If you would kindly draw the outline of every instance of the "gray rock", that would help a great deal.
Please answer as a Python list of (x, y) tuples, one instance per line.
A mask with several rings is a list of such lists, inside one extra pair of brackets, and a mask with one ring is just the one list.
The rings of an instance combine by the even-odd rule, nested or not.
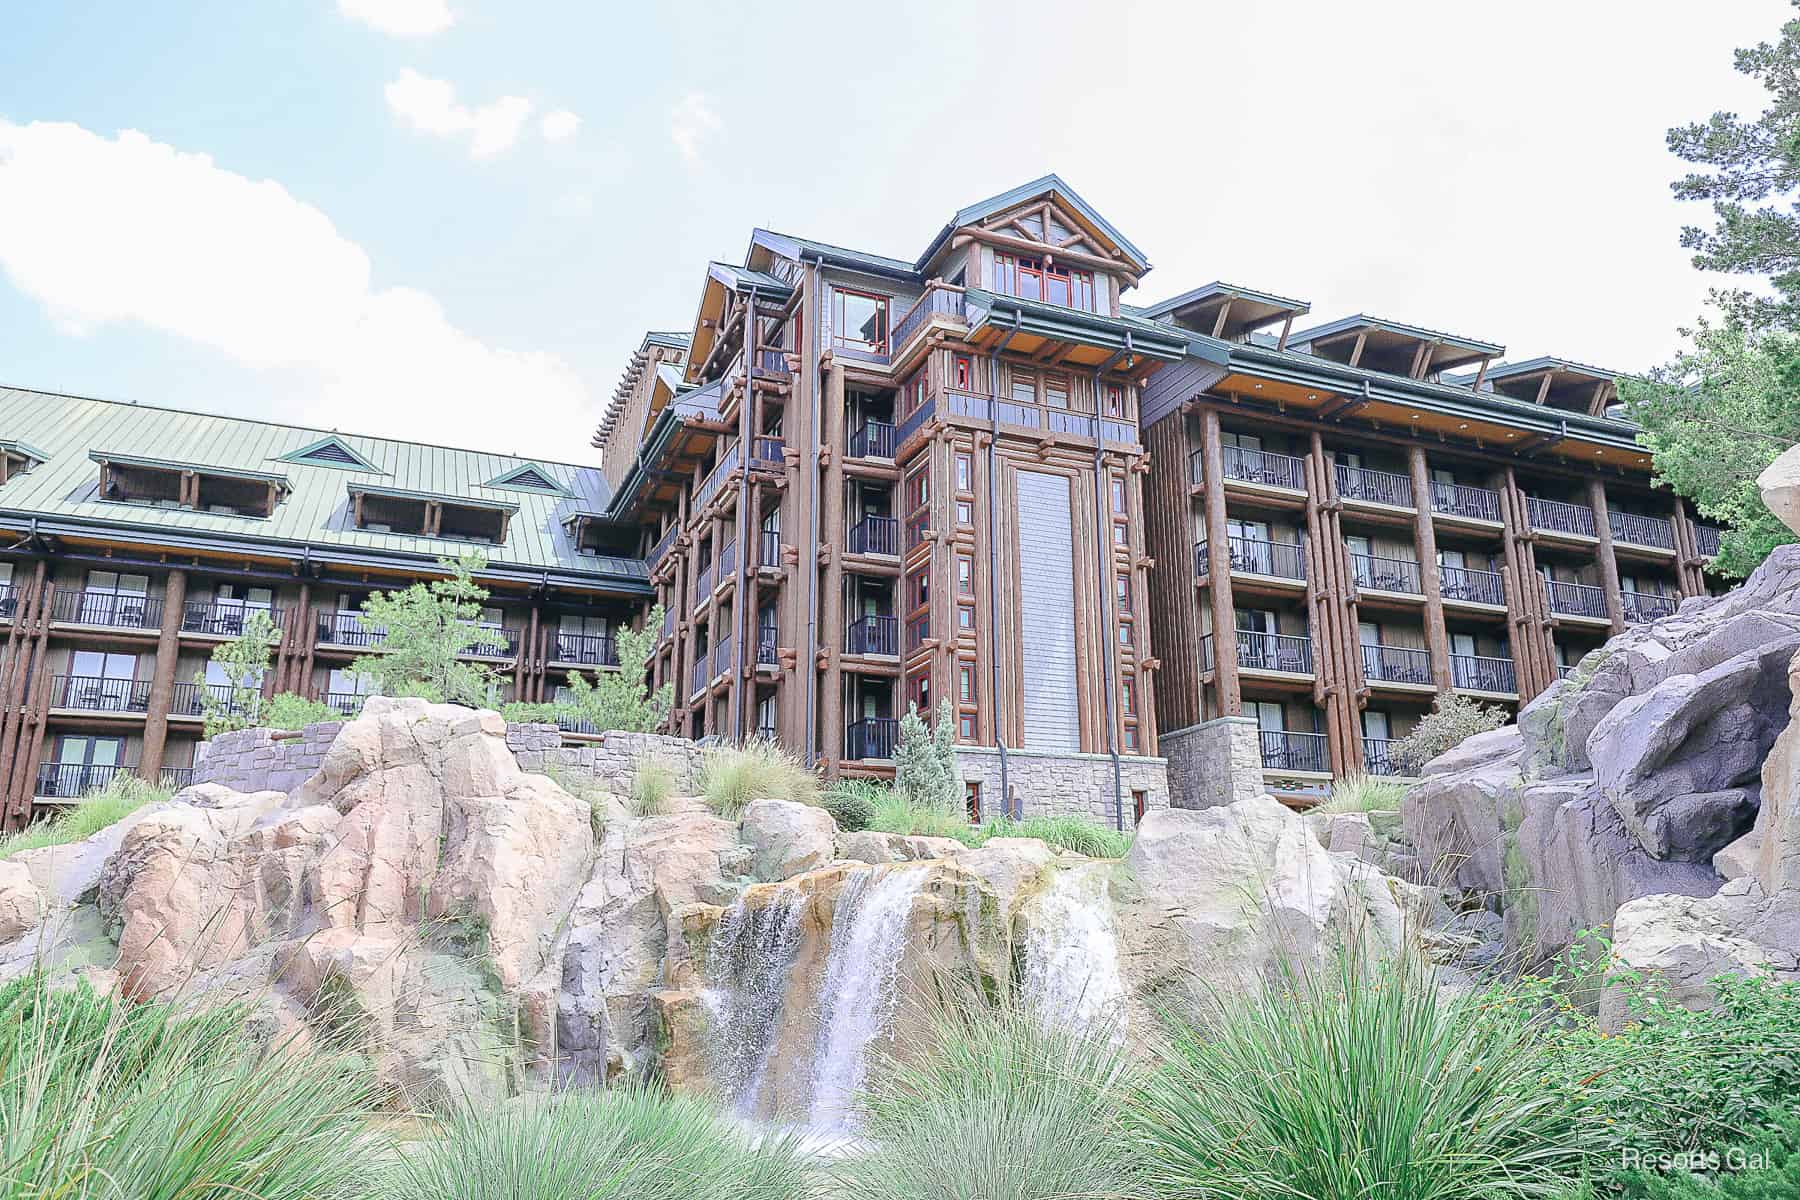
[(751, 802), (743, 811), (740, 829), (741, 840), (751, 849), (751, 872), (758, 881), (777, 882), (822, 866), (833, 859), (836, 827), (833, 817), (822, 808), (785, 800), (761, 799)]

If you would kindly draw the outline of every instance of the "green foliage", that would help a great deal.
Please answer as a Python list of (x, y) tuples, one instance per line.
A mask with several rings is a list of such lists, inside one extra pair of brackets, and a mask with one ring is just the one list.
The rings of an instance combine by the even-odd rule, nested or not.
[(392, 1200), (741, 1200), (801, 1200), (814, 1194), (806, 1166), (792, 1140), (771, 1134), (753, 1144), (700, 1100), (633, 1087), (594, 1092), (568, 1092), (532, 1101), (464, 1111), (451, 1120), (441, 1136), (394, 1160), (379, 1194)]
[(707, 750), (702, 762), (700, 787), (707, 804), (721, 817), (735, 820), (752, 800), (768, 798), (815, 804), (818, 800), (818, 779), (774, 741), (754, 740), (741, 747), (721, 747)]
[(170, 792), (128, 772), (121, 771), (114, 774), (105, 787), (91, 792), (77, 804), (50, 820), (37, 822), (14, 834), (0, 836), (0, 860), (25, 851), (82, 841), (122, 819), (140, 807), (169, 799)]
[(892, 788), (875, 780), (843, 778), (833, 782), (821, 794), (820, 805), (831, 814), (839, 829), (845, 832), (855, 832), (869, 829), (874, 825), (878, 805), (892, 795)]
[(214, 648), (210, 658), (225, 676), (228, 693), (220, 697), (208, 686), (205, 673), (197, 671), (193, 681), (197, 687), (204, 720), (204, 737), (211, 738), (220, 733), (261, 725), (264, 721), (264, 702), (260, 688), (269, 665), (277, 629), (269, 615), (261, 610), (251, 610), (245, 618), (242, 629), (237, 637)]
[(614, 672), (597, 672), (592, 684), (579, 672), (570, 671), (567, 699), (552, 710), (564, 710), (601, 732), (612, 730), (651, 732), (664, 727), (673, 699), (672, 685), (666, 684), (652, 693), (649, 686), (649, 666), (663, 621), (664, 607), (659, 604), (652, 608), (640, 630), (619, 629), (615, 638), (620, 667)]
[(995, 837), (1039, 838), (1052, 847), (1095, 858), (1122, 858), (1130, 850), (1132, 834), (1109, 829), (1077, 816), (1060, 815), (1056, 816), (1031, 816), (1017, 821), (1007, 818), (995, 818), (972, 832), (972, 844), (979, 845)]
[(1121, 1114), (1133, 1081), (1124, 1055), (1108, 1038), (1084, 1037), (1062, 1028), (1048, 1028), (1032, 1015), (1011, 1007), (949, 1013), (938, 1020), (924, 1045), (888, 1064), (862, 1099), (872, 1150), (845, 1160), (836, 1173), (846, 1195), (878, 1200), (1038, 1200), (1052, 1197), (1121, 1200), (1146, 1194), (1132, 1180), (1132, 1150)]
[(535, 723), (555, 724), (562, 713), (558, 706), (552, 703), (512, 701), (502, 705), (499, 711), (508, 723), (527, 724)]
[(474, 551), (457, 559), (441, 558), (437, 562), (448, 578), (413, 584), (399, 591), (373, 593), (360, 607), (366, 624), (380, 631), (375, 653), (358, 657), (351, 666), (355, 673), (374, 680), (381, 695), (481, 706), (492, 703), (499, 692), (500, 677), (492, 666), (460, 660), (461, 654), (504, 649), (504, 640), (498, 631), (480, 627), (482, 603), (489, 595), (471, 576), (487, 567), (486, 557)]
[(1329, 798), (1310, 811), (1322, 813), (1354, 813), (1398, 810), (1409, 789), (1406, 784), (1387, 778), (1365, 775), (1354, 775), (1334, 780)]
[(1508, 723), (1508, 714), (1501, 708), (1483, 706), (1452, 691), (1446, 690), (1437, 694), (1432, 711), (1421, 718), (1411, 733), (1390, 743), (1390, 758), (1403, 769), (1418, 772), (1431, 760), (1458, 746), (1469, 737), (1498, 728)]
[(1619, 392), (1631, 416), (1645, 428), (1641, 439), (1652, 450), (1655, 474), (1681, 494), (1691, 498), (1702, 515), (1726, 524), (1713, 571), (1737, 578), (1748, 574), (1777, 546), (1794, 542), (1797, 537), (1764, 506), (1754, 480), (1776, 457), (1800, 439), (1800, 338), (1780, 333), (1752, 334), (1734, 320), (1717, 326), (1702, 320), (1691, 333), (1693, 347), (1643, 380), (1621, 379)]
[(389, 1150), (371, 1122), (377, 1097), (372, 1080), (326, 1048), (302, 1056), (281, 1046), (257, 1050), (246, 1037), (240, 1008), (185, 1011), (166, 1004), (129, 1004), (98, 996), (80, 984), (69, 992), (52, 992), (38, 975), (0, 994), (0, 1164), (4, 1164), (4, 1195), (24, 1198), (253, 1197), (262, 1200), (334, 1200), (362, 1194), (369, 1167)]
[(1714, 1152), (1666, 1173), (1659, 1166), (1622, 1173), (1615, 1181), (1625, 1200), (1789, 1200), (1800, 1195), (1800, 1114), (1784, 1112), (1775, 1114), (1777, 1131), (1752, 1143)]
[(271, 729), (298, 730), (312, 724), (344, 720), (344, 714), (324, 703), (290, 692), (284, 692), (271, 697), (264, 708), (265, 724)]
[(633, 816), (641, 818), (666, 815), (677, 786), (676, 772), (667, 764), (653, 759), (637, 762), (630, 797), (630, 809)]
[(1227, 1004), (1204, 1026), (1174, 1020), (1167, 1064), (1148, 1079), (1132, 1111), (1139, 1157), (1155, 1194), (1209, 1200), (1243, 1197), (1304, 1197), (1313, 1200), (1493, 1200), (1554, 1195), (1579, 1166), (1578, 1135), (1564, 1099), (1543, 1089), (1544, 1061), (1536, 1019), (1521, 1006), (1492, 1004), (1484, 995), (1446, 995), (1423, 963), (1403, 962), (1374, 966), (1348, 955), (1336, 970), (1292, 973), (1254, 998)]
[(962, 790), (954, 756), (955, 726), (951, 707), (947, 699), (939, 703), (933, 726), (928, 727), (912, 703), (899, 723), (897, 743), (894, 751), (896, 767), (894, 790), (918, 806), (954, 810), (960, 806)]
[(944, 837), (957, 839), (969, 844), (975, 833), (963, 814), (950, 808), (915, 803), (897, 790), (888, 789), (875, 799), (873, 816), (868, 828), (879, 832), (913, 836)]

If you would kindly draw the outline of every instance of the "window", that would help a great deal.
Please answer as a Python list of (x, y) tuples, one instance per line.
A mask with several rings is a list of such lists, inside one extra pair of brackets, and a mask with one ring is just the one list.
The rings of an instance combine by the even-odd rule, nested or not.
[(1037, 401), (1037, 384), (1035, 372), (1012, 366), (1009, 370), (1009, 396), (1014, 403), (1035, 405)]
[(971, 824), (980, 824), (982, 820), (981, 809), (981, 785), (979, 781), (968, 781), (965, 785), (965, 805), (969, 820)]
[(1147, 791), (1142, 789), (1132, 789), (1134, 825), (1140, 824), (1146, 814), (1148, 805)]
[(1124, 730), (1124, 749), (1135, 752), (1139, 749), (1139, 740), (1137, 727), (1133, 725), (1127, 725)]
[(921, 568), (910, 575), (908, 581), (909, 594), (913, 609), (920, 609), (929, 606), (929, 589), (930, 581), (928, 569)]
[(1129, 675), (1122, 679), (1122, 695), (1124, 716), (1135, 717), (1137, 713), (1135, 685), (1135, 679)]
[(996, 254), (994, 291), (1086, 311), (1095, 311), (1096, 290), (1092, 273), (1070, 269), (1040, 257)]
[(954, 354), (951, 361), (950, 382), (952, 387), (962, 390), (972, 390), (974, 386), (972, 357), (965, 354)]
[(1124, 623), (1118, 626), (1118, 639), (1121, 646), (1131, 646), (1133, 641), (1132, 626), (1128, 623)]
[(956, 557), (957, 592), (961, 595), (974, 595), (973, 572), (973, 556), (958, 553)]
[(1120, 613), (1129, 614), (1132, 610), (1132, 596), (1130, 575), (1126, 573), (1119, 573), (1116, 577), (1116, 592), (1117, 606)]
[(1127, 546), (1129, 542), (1129, 526), (1122, 522), (1115, 522), (1113, 526), (1113, 541), (1116, 546)]
[(888, 301), (886, 297), (840, 289), (834, 289), (834, 345), (877, 354), (887, 353)]
[(1067, 376), (1059, 373), (1047, 373), (1044, 377), (1044, 404), (1048, 407), (1067, 410), (1070, 405), (1070, 384)]
[(921, 714), (929, 717), (931, 713), (929, 672), (921, 671), (911, 676), (908, 681), (908, 698), (911, 703), (916, 704)]
[(976, 695), (975, 688), (975, 669), (972, 663), (960, 663), (958, 669), (958, 699), (961, 704), (974, 704)]
[(957, 611), (957, 625), (960, 630), (971, 631), (975, 629), (975, 610), (973, 604), (959, 604)]
[(1116, 475), (1111, 477), (1111, 489), (1112, 510), (1114, 514), (1123, 515), (1128, 514), (1128, 505), (1126, 480), (1122, 477)]
[(957, 501), (956, 506), (956, 519), (958, 524), (962, 526), (973, 526), (973, 505), (967, 501)]
[(955, 485), (957, 490), (963, 492), (972, 492), (972, 454), (957, 451), (954, 457), (955, 477)]
[(1104, 411), (1107, 416), (1118, 418), (1124, 416), (1124, 389), (1122, 385), (1116, 384), (1106, 384), (1104, 390)]
[(930, 501), (930, 478), (928, 470), (922, 467), (911, 474), (906, 482), (911, 511), (926, 507)]

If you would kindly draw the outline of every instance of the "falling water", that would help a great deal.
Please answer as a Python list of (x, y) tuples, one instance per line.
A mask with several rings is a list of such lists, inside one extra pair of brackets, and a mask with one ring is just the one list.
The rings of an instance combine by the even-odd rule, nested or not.
[(808, 1125), (817, 1130), (849, 1130), (852, 1102), (865, 1077), (867, 1048), (888, 1029), (899, 998), (896, 986), (912, 904), (929, 871), (903, 867), (861, 872), (841, 889), (834, 909), (832, 942), (823, 988), (813, 1074), (813, 1096)]
[(1086, 1031), (1104, 1030), (1116, 1037), (1124, 1034), (1126, 987), (1119, 968), (1117, 919), (1108, 893), (1110, 863), (1095, 862), (1053, 871), (1049, 886), (1034, 900), (1026, 930), (1024, 992), (1027, 1004), (1050, 1026)]
[(702, 995), (710, 1017), (709, 1065), (713, 1076), (734, 1112), (748, 1117), (756, 1112), (807, 905), (805, 896), (794, 890), (783, 890), (769, 906), (750, 910), (741, 896), (719, 921), (708, 946), (706, 970), (713, 983)]

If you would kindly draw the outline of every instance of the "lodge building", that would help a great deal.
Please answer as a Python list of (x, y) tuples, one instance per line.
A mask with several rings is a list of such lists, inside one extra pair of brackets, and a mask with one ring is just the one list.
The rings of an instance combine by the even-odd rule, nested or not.
[(1616, 373), (1549, 356), (1508, 363), (1500, 344), (1365, 315), (1315, 324), (1305, 301), (1216, 282), (1143, 307), (1127, 301), (1151, 268), (1146, 255), (1055, 175), (957, 211), (910, 261), (756, 229), (739, 263), (707, 263), (689, 327), (644, 335), (593, 436), (597, 465), (580, 466), (37, 392), (0, 389), (0, 810), (12, 825), (125, 769), (180, 784), (192, 761), (211, 649), (262, 610), (280, 629), (266, 691), (299, 691), (351, 713), (361, 701), (348, 663), (380, 639), (356, 611), (367, 592), (432, 577), (437, 556), (482, 549), (504, 699), (552, 699), (570, 671), (613, 667), (616, 629), (664, 607), (650, 675), (674, 694), (669, 731), (725, 741), (773, 737), (830, 776), (888, 776), (901, 713), (948, 699), (972, 811), (1075, 811), (1124, 826), (1145, 806), (1201, 802), (1202, 781), (1234, 768), (1301, 802), (1347, 772), (1395, 773), (1388, 751), (1445, 687), (1512, 709), (1546, 689), (1607, 637), (1709, 589), (1702, 570), (1720, 535), (1650, 480), (1648, 456), (1616, 404)]

